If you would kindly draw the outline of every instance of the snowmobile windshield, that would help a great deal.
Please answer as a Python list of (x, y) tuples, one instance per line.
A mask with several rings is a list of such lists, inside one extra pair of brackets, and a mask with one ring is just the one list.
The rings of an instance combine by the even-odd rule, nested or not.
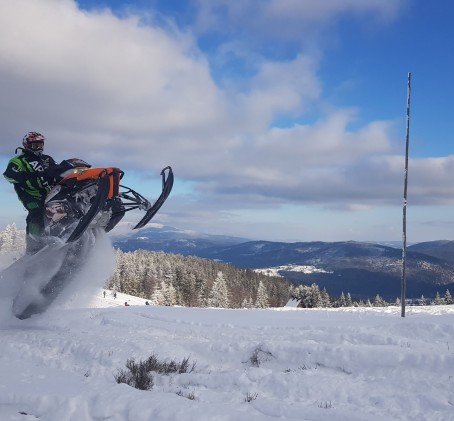
[(77, 167), (79, 168), (75, 168), (69, 169), (61, 173), (60, 176), (63, 178), (67, 177), (74, 174), (80, 175), (87, 171), (90, 168), (88, 167)]
[(60, 176), (64, 178), (73, 174), (79, 174), (81, 170), (83, 172), (90, 168), (92, 166), (81, 159), (76, 158), (67, 159), (62, 161), (58, 166), (60, 170)]

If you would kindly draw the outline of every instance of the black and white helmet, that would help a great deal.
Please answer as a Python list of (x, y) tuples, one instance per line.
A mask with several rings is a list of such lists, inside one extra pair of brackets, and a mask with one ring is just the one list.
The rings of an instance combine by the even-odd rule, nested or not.
[(37, 132), (28, 132), (23, 138), (23, 145), (24, 149), (38, 155), (41, 155), (43, 151), (45, 138), (43, 135)]

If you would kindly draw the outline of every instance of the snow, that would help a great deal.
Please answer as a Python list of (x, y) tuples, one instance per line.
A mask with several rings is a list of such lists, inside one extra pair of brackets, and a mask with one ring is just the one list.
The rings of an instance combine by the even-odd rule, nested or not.
[[(454, 420), (454, 306), (408, 307), (406, 317), (402, 318), (398, 307), (376, 308), (305, 309), (294, 308), (232, 310), (224, 309), (145, 306), (146, 300), (118, 293), (115, 300), (112, 291), (104, 291), (100, 286), (110, 263), (100, 264), (98, 259), (88, 264), (73, 291), (44, 314), (25, 320), (16, 319), (7, 313), (8, 304), (3, 298), (0, 325), (0, 420), (81, 421), (110, 420), (114, 421), (185, 420), (261, 420)], [(154, 353), (162, 360), (180, 360), (187, 358), (196, 363), (195, 370), (186, 374), (154, 375), (154, 388), (146, 392), (123, 384), (117, 384), (114, 377), (130, 358), (145, 359)], [(88, 299), (88, 278), (98, 286)], [(110, 256), (108, 247), (102, 246), (97, 256)]]
[(333, 273), (316, 267), (311, 265), (282, 265), (280, 266), (272, 267), (268, 268), (254, 269), (255, 272), (263, 274), (268, 276), (281, 277), (280, 273), (284, 271), (285, 272), (298, 272), (307, 274), (320, 273)]
[[(0, 366), (2, 377), (0, 388), (0, 419), (81, 420), (177, 420), (261, 420), (278, 418), (300, 420), (387, 420), (391, 419), (452, 420), (454, 400), (453, 308), (447, 307), (410, 308), (405, 319), (400, 318), (398, 308), (376, 309), (311, 310), (307, 309), (229, 310), (146, 306), (140, 299), (119, 294), (115, 301), (109, 292), (105, 300), (100, 292), (90, 308), (49, 310), (46, 314), (24, 321), (9, 319), (1, 325)], [(160, 377), (151, 391), (141, 391), (115, 383), (114, 376), (129, 358), (144, 359), (154, 353), (163, 359), (181, 359), (188, 357), (197, 364), (193, 373)], [(256, 368), (249, 361), (257, 350), (261, 364)], [(248, 395), (257, 399), (244, 402)], [(183, 396), (195, 395), (195, 401)], [(124, 300), (132, 304), (124, 308)], [(18, 412), (30, 414), (27, 418)]]

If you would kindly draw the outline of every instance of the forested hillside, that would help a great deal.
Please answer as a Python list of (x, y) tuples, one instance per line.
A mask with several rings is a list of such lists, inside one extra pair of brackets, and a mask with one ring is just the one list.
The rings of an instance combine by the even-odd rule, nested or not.
[[(208, 259), (154, 251), (138, 250), (126, 252), (116, 249), (116, 264), (115, 271), (111, 279), (106, 280), (105, 288), (147, 299), (153, 304), (171, 306), (176, 305), (192, 307), (253, 308), (282, 307), (288, 302), (289, 298), (293, 298), (303, 307), (383, 306), (390, 304), (371, 288), (371, 293), (367, 299), (352, 300), (345, 280), (339, 285), (340, 293), (330, 296), (325, 288), (320, 288), (318, 283), (304, 281), (289, 283), (286, 278), (266, 275), (251, 269), (238, 268), (232, 265)], [(25, 247), (25, 233), (13, 224), (0, 233), (0, 258), (6, 257), (9, 261), (22, 255)], [(439, 289), (433, 297), (426, 298), (422, 295), (413, 301), (420, 305), (429, 304), (452, 304), (452, 298), (449, 289), (439, 284)], [(392, 303), (397, 304), (399, 300), (396, 295)]]
[[(130, 252), (123, 252), (117, 249), (116, 254), (117, 265), (113, 277), (107, 281), (106, 287), (121, 292), (149, 299), (156, 304), (165, 305), (177, 305), (199, 307), (217, 307), (230, 308), (253, 307), (263, 308), (284, 306), (287, 302), (291, 293), (291, 286), (286, 280), (280, 277), (271, 277), (260, 274), (248, 269), (239, 269), (230, 265), (190, 256), (138, 250)], [(23, 254), (25, 247), (25, 231), (17, 229), (16, 224), (10, 224), (0, 234), (0, 255), (19, 257)]]
[(106, 286), (107, 288), (149, 299), (153, 302), (160, 305), (176, 305), (200, 307), (218, 307), (231, 308), (254, 307), (279, 307), (285, 305), (289, 298), (291, 290), (290, 284), (282, 278), (265, 276), (248, 269), (239, 269), (230, 265), (191, 256), (185, 256), (160, 252), (154, 252), (139, 250), (131, 252), (116, 251), (117, 268), (115, 273)]

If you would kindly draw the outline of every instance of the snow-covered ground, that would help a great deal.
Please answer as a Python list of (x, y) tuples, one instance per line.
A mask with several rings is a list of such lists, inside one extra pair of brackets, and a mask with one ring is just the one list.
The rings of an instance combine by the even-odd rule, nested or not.
[(320, 273), (332, 273), (314, 266), (302, 265), (284, 265), (275, 267), (268, 268), (254, 269), (255, 272), (270, 276), (277, 276), (277, 277), (281, 276), (280, 272), (284, 271), (289, 272), (299, 272), (307, 274)]
[[(299, 309), (295, 308), (235, 310), (146, 306), (145, 300), (107, 291), (105, 298), (101, 287), (112, 261), (109, 244), (101, 245), (74, 284), (48, 312), (22, 321), (11, 316), (8, 293), (0, 297), (0, 420), (83, 421), (236, 420), (368, 420), (454, 420), (454, 306), (407, 307), (407, 317), (400, 318), (400, 308)], [(161, 360), (189, 360), (196, 363), (195, 370), (185, 374), (154, 375), (154, 387), (149, 391), (137, 390), (125, 384), (117, 384), (115, 377), (129, 359), (143, 360), (154, 354)]]
[[(144, 300), (119, 294), (115, 300), (109, 293), (104, 298), (101, 289), (89, 308), (55, 309), (28, 320), (3, 319), (1, 324), (0, 361), (0, 420), (80, 421), (91, 420), (255, 420), (278, 419), (303, 420), (454, 420), (454, 307), (407, 308), (407, 317), (402, 319), (398, 308), (377, 309), (363, 308), (332, 310), (289, 309), (251, 310), (233, 310), (145, 306)], [(129, 358), (145, 359), (154, 353), (161, 359), (181, 360), (186, 357), (197, 364), (192, 373), (155, 376), (155, 386), (149, 391), (141, 391), (115, 381), (114, 376)], [(125, 308), (125, 300), (132, 304)]]

